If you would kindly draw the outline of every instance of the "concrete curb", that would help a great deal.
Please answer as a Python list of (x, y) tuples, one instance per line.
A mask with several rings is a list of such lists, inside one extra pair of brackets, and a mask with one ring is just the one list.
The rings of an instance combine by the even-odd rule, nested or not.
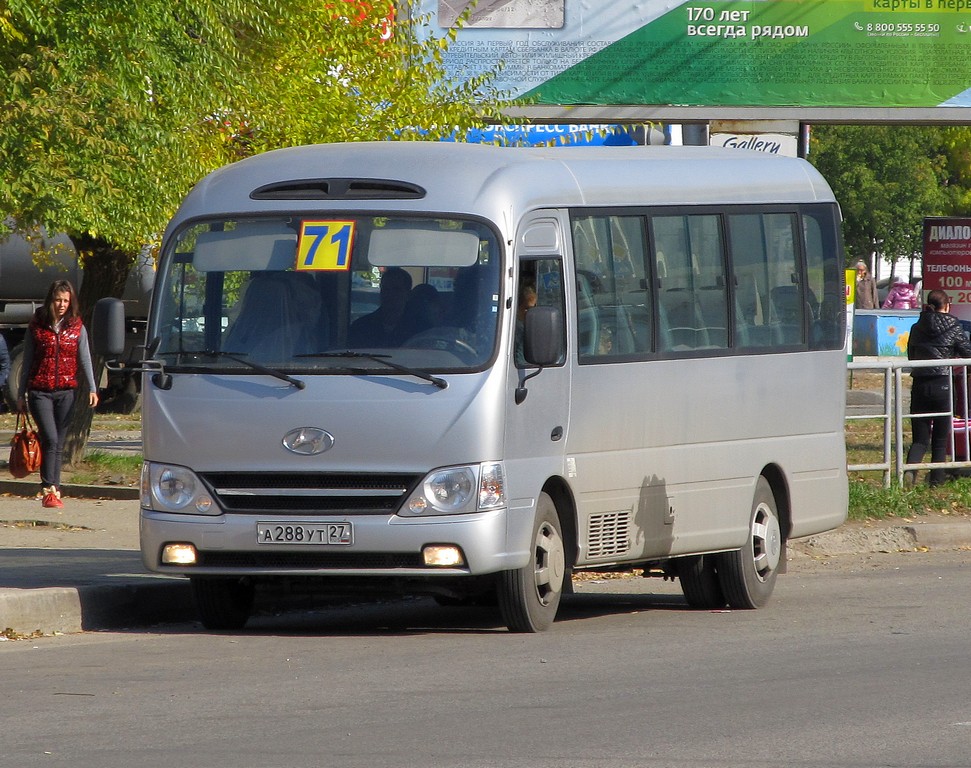
[[(92, 499), (131, 500), (139, 499), (140, 489), (136, 487), (121, 486), (81, 485), (64, 484), (61, 488), (63, 495), (70, 497)], [(24, 480), (0, 479), (0, 494), (6, 494), (28, 498), (35, 497), (41, 487), (37, 480)]]
[(971, 548), (971, 521), (947, 523), (921, 523), (884, 526), (845, 526), (833, 531), (789, 542), (789, 553), (796, 556), (803, 555), (820, 557), (841, 555), (911, 551), (925, 548), (931, 550), (951, 550)]
[(912, 536), (918, 546), (934, 549), (960, 549), (971, 548), (971, 523), (959, 523), (941, 523), (922, 525), (918, 524), (902, 526)]

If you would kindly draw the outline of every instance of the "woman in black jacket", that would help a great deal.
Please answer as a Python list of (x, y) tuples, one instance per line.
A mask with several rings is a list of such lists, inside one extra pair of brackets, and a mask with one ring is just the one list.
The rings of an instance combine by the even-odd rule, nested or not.
[[(932, 464), (946, 461), (952, 417), (952, 402), (948, 366), (914, 368), (912, 372), (911, 414), (936, 413), (941, 415), (911, 418), (913, 441), (907, 455), (907, 464), (920, 463), (930, 443)], [(927, 360), (957, 358), (971, 358), (971, 345), (958, 320), (949, 314), (950, 302), (948, 294), (941, 290), (933, 290), (928, 294), (927, 303), (910, 332), (908, 343), (908, 359), (913, 360)], [(929, 485), (938, 485), (945, 481), (946, 473), (942, 467), (930, 470)], [(917, 471), (908, 470), (904, 476), (905, 484), (913, 485)]]

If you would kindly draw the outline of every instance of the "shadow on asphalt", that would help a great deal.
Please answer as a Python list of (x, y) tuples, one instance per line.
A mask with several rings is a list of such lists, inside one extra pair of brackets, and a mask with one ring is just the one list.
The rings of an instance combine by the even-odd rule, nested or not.
[[(265, 611), (255, 613), (243, 630), (228, 632), (210, 632), (199, 625), (161, 628), (156, 631), (180, 634), (212, 634), (236, 636), (349, 636), (447, 634), (507, 634), (496, 606), (440, 606), (430, 597), (392, 597), (367, 599), (347, 597), (344, 604), (301, 610)], [(565, 595), (555, 623), (577, 622), (609, 616), (661, 611), (690, 611), (683, 598), (670, 595), (632, 594)]]
[[(132, 633), (197, 634), (209, 632), (194, 621), (196, 613), (187, 579), (160, 576), (146, 572), (139, 553), (127, 550), (25, 548), (4, 550), (0, 555), (0, 588), (26, 589), (73, 588), (78, 591), (83, 629), (107, 629)], [(217, 634), (262, 635), (402, 635), (452, 633), (506, 633), (496, 605), (466, 606), (442, 606), (429, 597), (386, 595), (326, 595), (314, 598), (272, 599), (258, 594), (255, 612), (243, 631)], [(656, 611), (687, 611), (688, 607), (680, 595), (613, 592), (598, 593), (564, 594), (556, 622), (576, 622), (600, 617)]]

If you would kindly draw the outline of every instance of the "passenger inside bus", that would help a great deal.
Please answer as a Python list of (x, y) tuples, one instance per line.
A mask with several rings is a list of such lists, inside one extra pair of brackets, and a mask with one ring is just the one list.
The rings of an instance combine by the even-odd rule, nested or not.
[(496, 287), (486, 264), (479, 264), (459, 270), (454, 282), (453, 296), (450, 317), (444, 324), (461, 329), (460, 340), (479, 353), (491, 350), (494, 340), (497, 315), (497, 302)]
[(772, 319), (777, 344), (793, 344), (801, 342), (804, 318), (807, 307), (800, 294), (799, 287), (795, 285), (774, 286), (770, 291), (773, 313)]
[(408, 296), (401, 321), (403, 336), (408, 339), (429, 329), (442, 324), (444, 313), (443, 299), (438, 290), (431, 283), (420, 283), (412, 288)]

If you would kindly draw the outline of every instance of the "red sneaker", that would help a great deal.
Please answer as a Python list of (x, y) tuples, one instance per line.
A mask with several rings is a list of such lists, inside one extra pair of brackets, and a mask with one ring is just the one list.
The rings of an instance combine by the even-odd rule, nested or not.
[(45, 494), (42, 501), (42, 506), (46, 508), (61, 508), (64, 506), (62, 501), (57, 496), (54, 492), (50, 492)]

